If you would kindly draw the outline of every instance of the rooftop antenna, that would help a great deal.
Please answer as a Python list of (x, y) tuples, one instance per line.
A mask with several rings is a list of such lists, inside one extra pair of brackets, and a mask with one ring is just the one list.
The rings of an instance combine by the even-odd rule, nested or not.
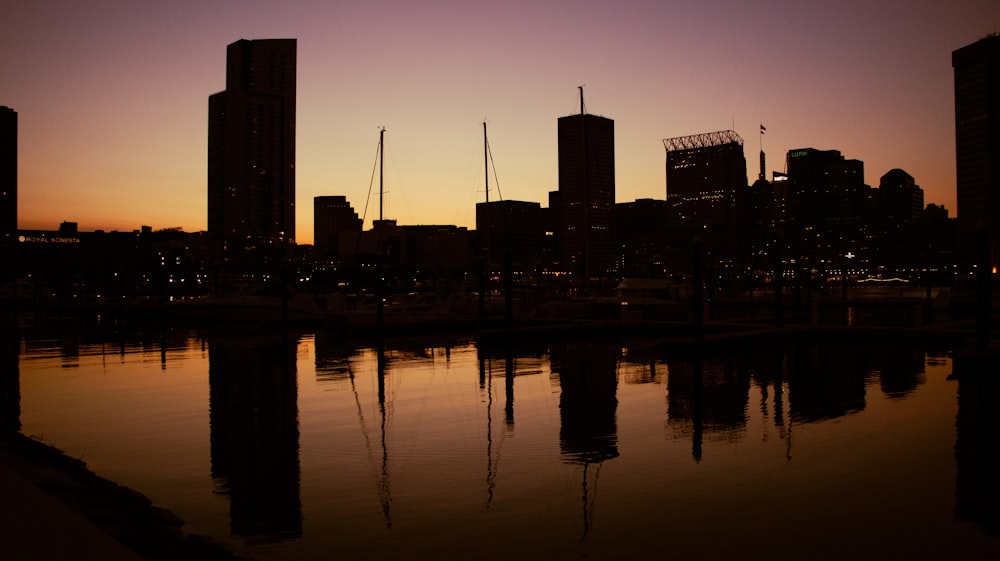
[(583, 90), (585, 83), (584, 85), (578, 86), (579, 91), (580, 103), (580, 114), (582, 115), (586, 114), (584, 101)]
[(764, 180), (766, 175), (765, 166), (765, 154), (762, 147), (762, 140), (766, 130), (765, 126), (761, 123), (760, 125), (759, 145), (760, 157), (759, 155), (760, 161), (759, 179)]

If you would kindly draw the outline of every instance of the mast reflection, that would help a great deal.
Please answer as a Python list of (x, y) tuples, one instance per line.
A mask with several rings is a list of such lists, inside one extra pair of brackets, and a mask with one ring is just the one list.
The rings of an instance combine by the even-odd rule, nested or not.
[[(477, 346), (480, 394), (486, 406), (486, 478), (487, 494), (486, 509), (492, 508), (503, 444), (505, 437), (514, 434), (515, 419), (514, 414), (515, 392), (515, 378), (520, 376), (541, 374), (544, 370), (542, 363), (549, 350), (543, 345), (524, 345), (512, 346), (507, 344), (494, 346), (480, 342)], [(493, 411), (494, 407), (493, 380), (493, 363), (502, 358), (504, 366), (504, 423), (499, 439), (495, 441)]]
[(551, 348), (552, 372), (558, 375), (561, 390), (560, 403), (560, 445), (563, 462), (581, 465), (583, 469), (581, 490), (583, 514), (583, 532), (581, 540), (586, 538), (593, 524), (594, 506), (601, 464), (618, 456), (616, 415), (617, 411), (617, 378), (618, 346), (583, 343), (568, 343)]
[(300, 491), (299, 440), (297, 400), (296, 353), (297, 339), (284, 334), (257, 334), (252, 336), (214, 338), (209, 341), (210, 429), (212, 476), (216, 481), (217, 491), (229, 496), (231, 530), (234, 534), (276, 540), (300, 536), (302, 527)]

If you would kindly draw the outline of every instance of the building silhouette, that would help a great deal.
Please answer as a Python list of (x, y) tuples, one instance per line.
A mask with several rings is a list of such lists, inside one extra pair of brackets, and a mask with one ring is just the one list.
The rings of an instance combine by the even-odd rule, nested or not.
[(679, 212), (677, 218), (683, 225), (710, 226), (728, 225), (735, 222), (738, 215), (739, 197), (743, 196), (747, 183), (746, 162), (743, 150), (743, 140), (733, 131), (721, 131), (663, 140), (666, 151), (667, 202)]
[(17, 154), (17, 114), (13, 109), (0, 105), (0, 247), (9, 247), (15, 243), (17, 235)]
[(488, 262), (488, 266), (495, 271), (500, 269), (509, 254), (513, 266), (520, 271), (534, 271), (543, 265), (550, 256), (547, 247), (545, 216), (540, 203), (509, 200), (476, 203), (476, 241), (478, 250)]
[(960, 247), (964, 248), (961, 258), (966, 267), (972, 263), (974, 230), (981, 225), (989, 227), (992, 250), (991, 258), (994, 271), (998, 263), (998, 233), (1000, 229), (1000, 34), (993, 34), (952, 52), (955, 95), (957, 194)]
[[(947, 211), (942, 209), (944, 216), (935, 216), (938, 207), (925, 211), (923, 190), (917, 185), (913, 177), (904, 170), (896, 168), (885, 173), (880, 179), (879, 189), (874, 190), (874, 209), (869, 226), (873, 236), (872, 250), (873, 264), (879, 270), (897, 277), (911, 275), (908, 271), (930, 269), (936, 272), (936, 277), (940, 277), (951, 250), (949, 243)], [(923, 281), (927, 281), (925, 270)]]
[(470, 234), (467, 228), (453, 225), (398, 225), (396, 220), (387, 219), (375, 221), (372, 229), (361, 232), (359, 253), (366, 256), (382, 255), (386, 266), (397, 271), (401, 268), (408, 269), (431, 269), (441, 270), (466, 268), (470, 266), (471, 258)]
[(746, 219), (747, 173), (742, 138), (733, 131), (728, 130), (667, 139), (663, 140), (666, 151), (666, 186), (667, 202), (671, 211), (670, 240), (672, 260), (670, 269), (686, 272), (690, 269), (692, 239), (696, 236), (702, 240), (710, 263), (720, 270), (733, 270), (746, 259), (750, 249), (746, 245)]
[(357, 251), (358, 241), (362, 231), (362, 220), (344, 196), (315, 196), (314, 201), (314, 254), (319, 259), (327, 259), (335, 257), (354, 255)]
[(616, 245), (619, 250), (619, 261), (618, 269), (623, 277), (661, 277), (665, 271), (666, 263), (665, 248), (667, 244), (668, 230), (668, 202), (661, 200), (644, 198), (625, 203), (615, 204)]
[(558, 160), (559, 176), (557, 221), (560, 268), (581, 276), (584, 284), (615, 269), (616, 251), (614, 244), (615, 162), (614, 147), (614, 120), (584, 113), (581, 93), (581, 113), (558, 118)]
[(872, 189), (864, 183), (864, 165), (862, 161), (845, 159), (839, 151), (803, 148), (788, 151), (786, 164), (787, 174), (786, 233), (791, 257), (805, 259), (814, 268), (844, 268), (847, 259), (853, 268), (864, 267), (870, 260), (871, 231), (869, 227), (873, 203)]
[(208, 188), (208, 235), (218, 258), (229, 262), (260, 265), (279, 259), (295, 239), (295, 133), (296, 111), (296, 39), (245, 40), (241, 39), (227, 46), (226, 90), (209, 96)]
[(895, 224), (911, 222), (921, 219), (924, 209), (924, 192), (915, 182), (914, 178), (904, 170), (896, 168), (886, 173), (881, 177), (876, 199), (877, 209), (876, 208), (877, 219), (889, 224)]

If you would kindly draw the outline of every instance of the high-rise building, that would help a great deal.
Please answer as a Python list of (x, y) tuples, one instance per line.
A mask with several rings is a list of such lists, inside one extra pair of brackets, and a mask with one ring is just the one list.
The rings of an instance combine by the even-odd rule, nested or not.
[(4, 106), (0, 106), (0, 246), (7, 247), (15, 242), (17, 234), (17, 152), (17, 114), (14, 110)]
[(747, 218), (747, 171), (742, 139), (735, 131), (728, 130), (667, 139), (663, 140), (666, 151), (666, 193), (673, 220), (669, 227), (673, 257), (671, 269), (686, 271), (690, 262), (690, 252), (685, 250), (695, 235), (702, 240), (709, 262), (717, 269), (730, 272), (739, 264), (745, 261), (749, 251), (746, 232)]
[(233, 262), (248, 260), (259, 263), (278, 258), (295, 239), (296, 39), (241, 40), (227, 46), (226, 90), (209, 96), (208, 188), (208, 234), (216, 252), (224, 259)]
[(667, 202), (678, 211), (678, 219), (685, 225), (703, 226), (735, 224), (737, 218), (740, 199), (745, 193), (748, 183), (742, 137), (733, 131), (720, 131), (689, 136), (665, 139), (666, 160)]
[(864, 184), (864, 164), (861, 160), (845, 159), (839, 151), (804, 148), (789, 151), (787, 155), (787, 182), (786, 235), (792, 256), (809, 260), (817, 267), (839, 267), (844, 259), (854, 259), (851, 264), (863, 266), (871, 256), (866, 252), (871, 242), (871, 232), (869, 228), (874, 203), (870, 186)]
[(1000, 34), (995, 33), (952, 53), (955, 95), (957, 196), (957, 209), (962, 260), (965, 265), (972, 263), (974, 230), (981, 224), (989, 228), (992, 251), (992, 263), (995, 271), (997, 265), (1000, 242)]
[(940, 253), (939, 247), (947, 240), (930, 238), (931, 232), (940, 232), (941, 228), (931, 220), (924, 220), (924, 194), (911, 175), (901, 169), (896, 168), (885, 173), (880, 179), (879, 188), (873, 191), (875, 207), (870, 226), (873, 237), (879, 242), (872, 244), (874, 264), (884, 271), (896, 271), (896, 276), (904, 275), (904, 271), (927, 267), (933, 260), (933, 267), (941, 264), (936, 258)]
[(319, 258), (326, 258), (356, 253), (358, 241), (362, 231), (362, 220), (344, 196), (315, 196), (314, 201), (314, 253)]
[(599, 277), (615, 269), (616, 251), (614, 244), (615, 165), (614, 144), (614, 120), (583, 112), (581, 106), (581, 113), (558, 118), (558, 159), (559, 195), (558, 226), (559, 259), (563, 269), (581, 275), (585, 284), (591, 277)]

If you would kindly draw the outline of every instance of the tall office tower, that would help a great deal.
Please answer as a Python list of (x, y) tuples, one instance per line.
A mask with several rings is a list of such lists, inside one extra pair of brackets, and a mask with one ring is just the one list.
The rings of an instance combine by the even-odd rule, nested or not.
[(613, 223), (615, 190), (614, 120), (584, 113), (581, 98), (581, 113), (558, 118), (559, 213), (558, 222), (559, 258), (564, 269), (580, 275), (586, 284), (591, 277), (599, 277), (614, 270), (616, 262)]
[(319, 258), (329, 258), (348, 254), (352, 255), (356, 252), (358, 241), (362, 231), (362, 220), (344, 196), (315, 196), (314, 201), (314, 253)]
[(13, 244), (17, 236), (17, 114), (14, 110), (4, 106), (0, 106), (0, 246), (8, 247)]
[(747, 211), (746, 207), (748, 183), (746, 162), (742, 139), (735, 131), (728, 130), (667, 139), (663, 140), (666, 151), (666, 179), (667, 201), (677, 224), (671, 224), (676, 246), (696, 235), (702, 239), (714, 265), (723, 269), (732, 269), (745, 257), (749, 250), (745, 234)]
[(956, 138), (957, 204), (961, 258), (966, 267), (972, 262), (974, 243), (974, 230), (981, 224), (989, 227), (992, 250), (991, 258), (994, 271), (997, 267), (1000, 242), (1000, 34), (995, 33), (951, 53), (954, 73)]
[(845, 159), (838, 150), (820, 150), (807, 148), (788, 151), (787, 158), (787, 183), (786, 234), (794, 257), (810, 259), (818, 263), (840, 263), (847, 255), (860, 257), (852, 264), (861, 266), (869, 256), (864, 252), (870, 245), (870, 225), (872, 200), (871, 188), (864, 183), (864, 165), (862, 161)]
[(665, 139), (666, 161), (667, 201), (676, 210), (682, 223), (697, 226), (734, 224), (738, 216), (738, 208), (748, 184), (742, 138), (733, 131), (721, 131), (689, 136)]
[(208, 235), (214, 251), (225, 260), (264, 263), (280, 257), (295, 240), (296, 39), (237, 40), (227, 47), (226, 90), (209, 96), (208, 189)]

